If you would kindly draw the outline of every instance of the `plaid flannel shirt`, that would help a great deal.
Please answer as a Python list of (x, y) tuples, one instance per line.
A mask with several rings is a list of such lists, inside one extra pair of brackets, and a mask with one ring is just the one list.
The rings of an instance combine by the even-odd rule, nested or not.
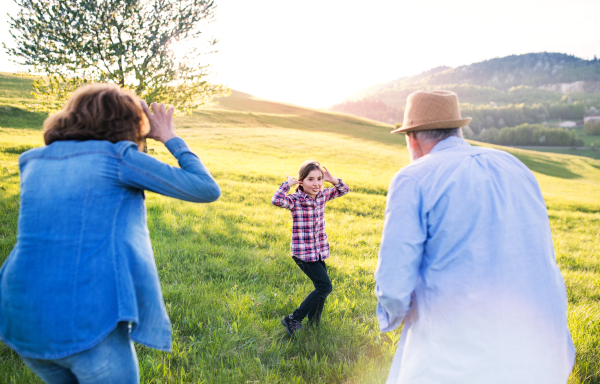
[(320, 191), (314, 199), (304, 192), (299, 190), (293, 194), (287, 195), (291, 185), (286, 181), (280, 186), (271, 199), (273, 205), (290, 210), (293, 218), (293, 227), (291, 245), (291, 251), (294, 256), (301, 260), (308, 262), (313, 262), (318, 261), (320, 256), (321, 260), (327, 259), (329, 255), (329, 245), (325, 229), (324, 210), (326, 202), (341, 196), (346, 195), (349, 191), (349, 187), (338, 178), (339, 182), (337, 186)]

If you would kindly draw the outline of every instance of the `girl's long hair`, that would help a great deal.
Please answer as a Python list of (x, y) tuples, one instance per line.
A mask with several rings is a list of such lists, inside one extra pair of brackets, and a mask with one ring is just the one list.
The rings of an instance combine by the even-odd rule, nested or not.
[[(315, 170), (319, 170), (323, 175), (323, 172), (321, 168), (320, 163), (314, 160), (306, 160), (300, 167), (298, 173), (298, 181), (302, 181), (303, 180), (308, 176), (311, 171)], [(296, 188), (296, 192), (299, 190), (304, 192), (303, 187), (299, 184)]]

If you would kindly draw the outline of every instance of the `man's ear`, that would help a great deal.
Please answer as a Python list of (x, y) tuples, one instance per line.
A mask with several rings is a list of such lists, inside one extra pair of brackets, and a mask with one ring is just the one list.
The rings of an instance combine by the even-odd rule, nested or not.
[(414, 151), (419, 149), (418, 143), (415, 136), (414, 132), (410, 132), (406, 135), (409, 136), (409, 142), (412, 150)]

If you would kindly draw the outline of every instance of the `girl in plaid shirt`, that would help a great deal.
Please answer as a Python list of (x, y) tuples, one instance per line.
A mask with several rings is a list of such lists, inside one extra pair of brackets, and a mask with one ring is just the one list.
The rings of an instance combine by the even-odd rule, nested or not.
[[(325, 229), (324, 214), (325, 202), (349, 193), (349, 187), (340, 179), (334, 178), (328, 170), (315, 161), (307, 161), (300, 167), (298, 180), (290, 176), (276, 191), (271, 200), (273, 205), (291, 210), (293, 225), (291, 247), (292, 257), (301, 270), (312, 280), (315, 288), (294, 312), (281, 320), (288, 334), (293, 337), (295, 332), (302, 328), (302, 320), (308, 315), (308, 324), (319, 324), (325, 300), (332, 290), (332, 284), (327, 272), (325, 261), (329, 256), (329, 246)], [(331, 183), (335, 187), (322, 189), (323, 181)], [(298, 183), (295, 193), (286, 195), (290, 188)]]

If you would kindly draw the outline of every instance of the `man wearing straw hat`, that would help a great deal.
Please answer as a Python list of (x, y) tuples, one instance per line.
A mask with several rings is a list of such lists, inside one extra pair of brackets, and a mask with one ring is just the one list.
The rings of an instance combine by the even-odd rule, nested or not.
[(574, 362), (574, 348), (567, 325), (565, 284), (555, 259), (546, 206), (536, 179), (526, 166), (513, 156), (503, 151), (471, 146), (463, 140), (461, 130), (471, 119), (461, 117), (457, 95), (446, 91), (414, 92), (408, 96), (403, 126), (391, 133), (405, 133), (411, 163), (396, 174), (389, 187), (382, 240), (376, 272), (377, 315), (382, 332), (389, 332), (404, 324), (397, 351), (393, 360), (387, 383), (402, 384), (455, 383), (542, 384), (566, 384)]

